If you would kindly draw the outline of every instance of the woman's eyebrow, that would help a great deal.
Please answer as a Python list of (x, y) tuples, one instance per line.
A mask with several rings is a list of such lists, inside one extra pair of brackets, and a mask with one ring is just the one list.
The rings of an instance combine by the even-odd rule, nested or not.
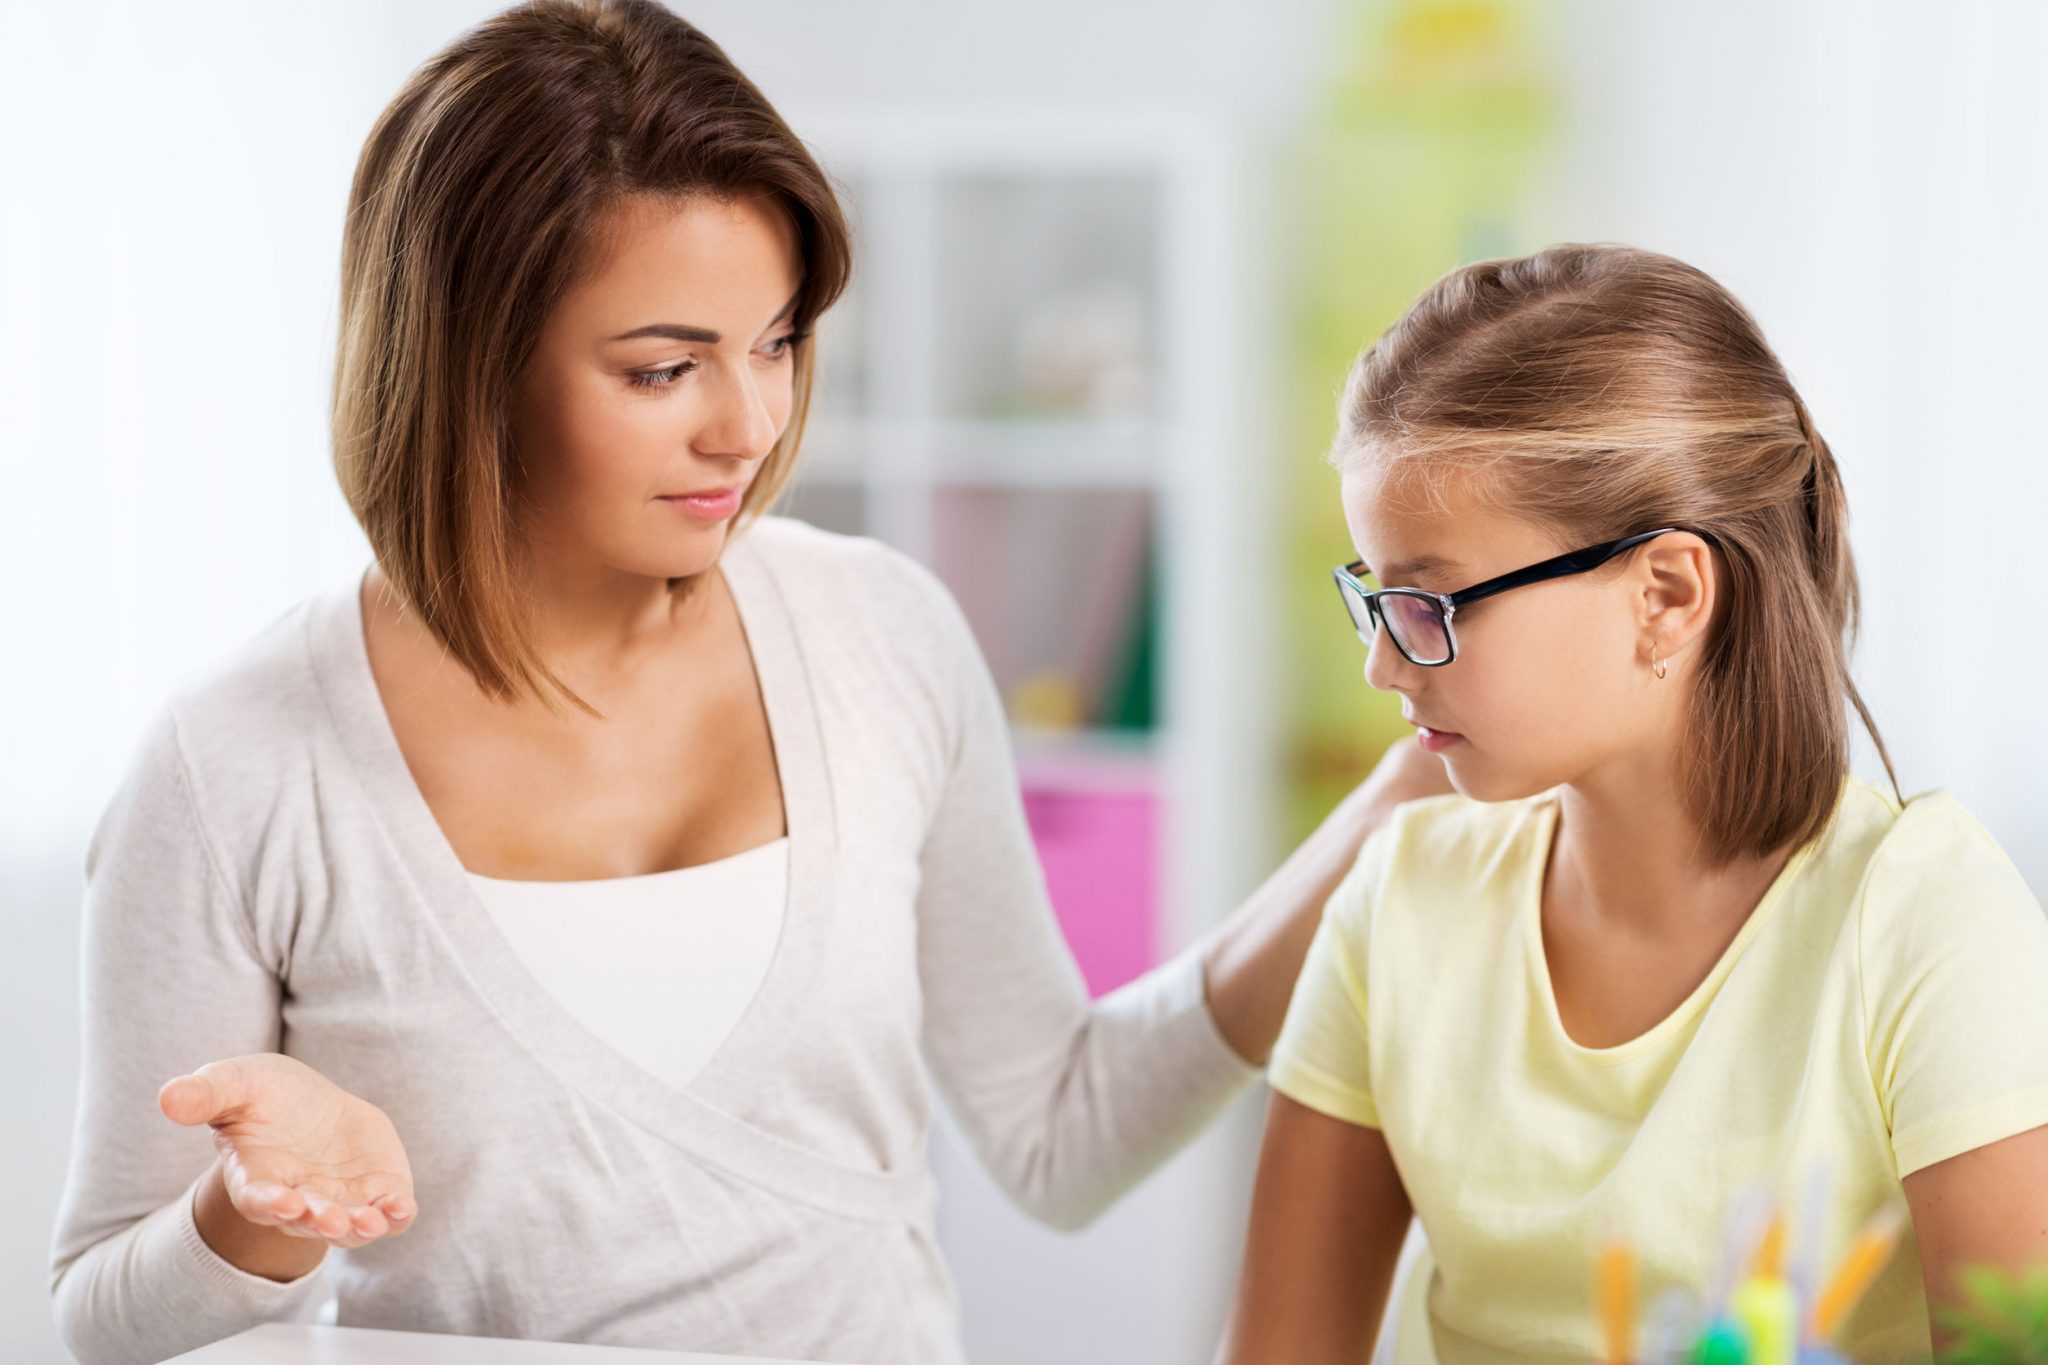
[[(676, 323), (653, 323), (608, 339), (615, 342), (646, 337), (658, 337), (666, 339), (710, 345), (718, 344), (722, 339), (721, 334), (712, 329)], [(788, 318), (795, 308), (801, 296), (800, 290), (783, 307), (767, 326), (773, 327)]]
[(705, 344), (717, 344), (721, 339), (721, 334), (710, 329), (673, 323), (657, 323), (643, 326), (610, 338), (611, 341), (621, 341), (646, 337), (659, 337), (673, 340)]

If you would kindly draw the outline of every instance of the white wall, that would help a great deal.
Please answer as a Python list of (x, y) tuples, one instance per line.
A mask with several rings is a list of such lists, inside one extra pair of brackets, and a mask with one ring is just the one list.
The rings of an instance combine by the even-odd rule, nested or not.
[[(1937, 7), (1822, 0), (1671, 6), (1605, 1), (1576, 7), (1558, 48), (1573, 106), (1573, 134), (1537, 220), (1553, 239), (1624, 240), (1684, 257), (1725, 281), (1758, 315), (1843, 467), (1866, 606), (1858, 673), (1907, 791), (1952, 788), (2005, 846), (2037, 892), (2048, 897), (2048, 610), (2038, 558), (2048, 497), (2048, 448), (2038, 402), (2048, 370), (2048, 277), (2039, 264), (2048, 235), (2048, 110), (2039, 61), (2048, 48), (2048, 9), (2020, 0), (1972, 0)], [(1860, 768), (1882, 774), (1866, 748)]]
[(405, 64), (376, 31), (368, 7), (64, 6), (8, 1), (0, 26), (0, 141), (8, 171), (0, 197), (0, 624), (0, 915), (7, 979), (0, 993), (0, 1068), (8, 1112), (0, 1157), (0, 1358), (25, 1364), (62, 1359), (50, 1323), (45, 1252), (68, 1144), (76, 1054), (76, 920), (85, 839), (146, 716), (173, 684), (358, 558), (362, 545), (323, 467), (323, 400), (342, 205), (356, 144)]

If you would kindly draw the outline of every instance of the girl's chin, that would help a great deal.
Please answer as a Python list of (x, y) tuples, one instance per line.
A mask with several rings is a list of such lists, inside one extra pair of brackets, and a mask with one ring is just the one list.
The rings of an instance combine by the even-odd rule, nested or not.
[(1454, 789), (1461, 795), (1476, 801), (1496, 803), (1525, 799), (1548, 790), (1556, 784), (1535, 779), (1526, 774), (1499, 771), (1477, 760), (1469, 744), (1460, 743), (1443, 758), (1446, 773)]

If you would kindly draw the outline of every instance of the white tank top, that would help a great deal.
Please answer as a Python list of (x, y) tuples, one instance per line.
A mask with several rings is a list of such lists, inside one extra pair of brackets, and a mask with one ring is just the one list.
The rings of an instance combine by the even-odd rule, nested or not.
[(767, 974), (781, 931), (787, 897), (788, 841), (787, 837), (717, 862), (641, 876), (566, 882), (503, 880), (469, 872), (469, 880), (515, 954), (545, 989), (591, 1032), (644, 1069), (679, 1089), (688, 1085), (728, 1038)]

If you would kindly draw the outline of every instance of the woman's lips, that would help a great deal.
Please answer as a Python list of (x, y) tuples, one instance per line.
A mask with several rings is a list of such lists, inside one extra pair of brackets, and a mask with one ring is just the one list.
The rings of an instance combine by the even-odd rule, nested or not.
[(691, 494), (666, 495), (657, 499), (699, 519), (712, 522), (728, 519), (739, 511), (745, 490), (742, 485), (731, 488)]
[(1435, 730), (1425, 726), (1418, 726), (1418, 741), (1425, 750), (1432, 753), (1441, 753), (1463, 742), (1463, 736), (1457, 733)]

